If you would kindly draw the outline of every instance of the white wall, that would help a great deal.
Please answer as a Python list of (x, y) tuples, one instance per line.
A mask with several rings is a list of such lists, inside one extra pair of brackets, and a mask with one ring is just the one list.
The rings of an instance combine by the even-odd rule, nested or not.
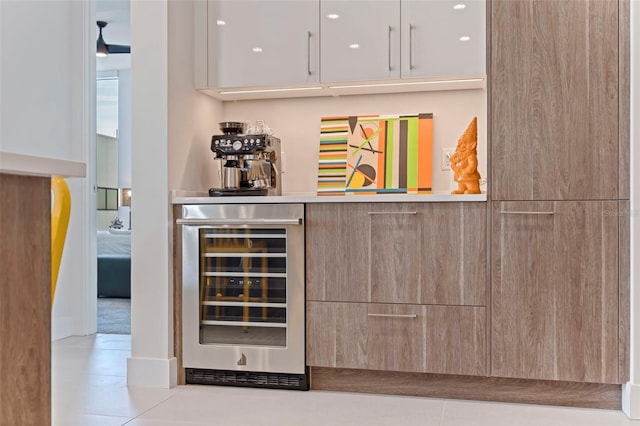
[(222, 120), (222, 107), (220, 102), (194, 90), (194, 39), (193, 32), (194, 8), (192, 1), (186, 2), (169, 1), (169, 8), (169, 112), (169, 189), (209, 190), (217, 179), (217, 165), (210, 150), (211, 135), (219, 132), (218, 122)]
[[(93, 27), (90, 20), (91, 3), (71, 0), (34, 1), (0, 1), (0, 150), (9, 152), (83, 162), (87, 162), (91, 139), (90, 127), (96, 123), (90, 116), (91, 90), (89, 70), (94, 59), (90, 57), (90, 46), (85, 42)], [(91, 245), (86, 238), (86, 226), (91, 220), (86, 208), (91, 199), (90, 188), (93, 181), (91, 176), (85, 179), (68, 179), (72, 201), (71, 216), (58, 279), (57, 290), (52, 315), (52, 335), (54, 339), (75, 334), (83, 334), (93, 326), (84, 321), (83, 312), (86, 281), (91, 279), (92, 271), (87, 259), (91, 258)], [(45, 50), (43, 46), (56, 46)]]
[(193, 1), (181, 1), (156, 0), (152, 2), (131, 2), (132, 53), (131, 82), (132, 96), (132, 173), (132, 349), (127, 368), (127, 383), (134, 386), (171, 387), (176, 383), (176, 362), (173, 356), (172, 285), (171, 243), (172, 221), (169, 200), (169, 189), (175, 186), (195, 186), (211, 180), (207, 176), (209, 171), (203, 156), (211, 131), (211, 126), (219, 121), (219, 106), (216, 101), (197, 94), (193, 88)]
[[(398, 94), (341, 96), (229, 102), (223, 104), (224, 120), (239, 121), (263, 119), (274, 131), (274, 135), (281, 139), (285, 171), (283, 178), (283, 193), (315, 193), (317, 186), (318, 151), (320, 135), (320, 120), (322, 116), (378, 114), (434, 113), (433, 180), (433, 191), (447, 191), (457, 187), (453, 182), (453, 174), (451, 170), (441, 171), (440, 156), (441, 148), (455, 148), (458, 140), (464, 132), (474, 116), (478, 116), (478, 149), (479, 171), (482, 177), (486, 179), (487, 161), (486, 124), (486, 91), (479, 89), (474, 90), (423, 92)], [(216, 178), (216, 186), (220, 186), (220, 180)]]
[[(72, 22), (73, 1), (3, 1), (0, 27), (2, 63), (0, 73), (2, 91), (0, 147), (3, 151), (24, 154), (80, 161), (85, 160), (72, 150), (71, 127), (72, 92), (74, 55), (71, 45), (77, 24)], [(44, 49), (43, 44), (59, 47), (54, 49)], [(55, 29), (50, 27), (55, 22)]]
[(131, 158), (131, 146), (132, 142), (131, 135), (131, 70), (118, 70), (118, 188), (131, 188), (131, 171), (132, 167)]

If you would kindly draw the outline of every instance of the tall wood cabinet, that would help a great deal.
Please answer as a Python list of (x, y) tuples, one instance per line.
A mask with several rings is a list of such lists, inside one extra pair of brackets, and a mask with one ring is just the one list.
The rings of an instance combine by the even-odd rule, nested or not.
[(498, 200), (617, 199), (618, 192), (618, 0), (612, 0), (521, 0), (497, 0), (491, 2), (490, 114), (491, 118), (491, 199)]
[(618, 201), (622, 171), (620, 157), (629, 141), (619, 135), (620, 123), (628, 112), (619, 101), (625, 89), (623, 50), (619, 37), (624, 1), (611, 0), (559, 1), (531, 0), (493, 0), (491, 4), (490, 80), (491, 202), (492, 225), (491, 284), (491, 376), (605, 383), (624, 383), (624, 345), (619, 345), (619, 326), (626, 311), (619, 308), (619, 295), (624, 293), (617, 268), (629, 251), (618, 244), (621, 222), (629, 219), (619, 214)]
[(420, 203), (345, 203), (314, 203), (306, 205), (307, 287), (307, 360), (309, 366), (474, 375), (486, 375), (486, 277), (486, 202)]

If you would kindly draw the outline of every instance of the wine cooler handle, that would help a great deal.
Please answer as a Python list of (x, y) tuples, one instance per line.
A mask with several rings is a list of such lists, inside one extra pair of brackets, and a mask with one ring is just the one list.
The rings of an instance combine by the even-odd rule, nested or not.
[(249, 225), (253, 226), (266, 225), (301, 225), (303, 222), (303, 218), (283, 219), (217, 219), (194, 218), (190, 219), (176, 219), (176, 224), (181, 225), (195, 226), (204, 225)]

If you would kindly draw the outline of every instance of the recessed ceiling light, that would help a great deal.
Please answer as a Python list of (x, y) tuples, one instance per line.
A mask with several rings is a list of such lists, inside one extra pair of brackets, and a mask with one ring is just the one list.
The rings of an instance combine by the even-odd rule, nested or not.
[(259, 47), (256, 47), (252, 48), (252, 51), (258, 53), (259, 53), (263, 51), (263, 49)]
[(339, 18), (340, 16), (340, 15), (333, 13), (327, 15), (327, 18), (330, 19), (334, 20)]
[(471, 38), (468, 36), (463, 36), (459, 38), (459, 41), (464, 42), (470, 41)]
[(357, 49), (360, 48), (360, 45), (356, 43), (352, 43), (354, 44), (349, 44), (349, 48), (353, 49)]
[(223, 20), (218, 20), (217, 19), (216, 24), (220, 26), (226, 25), (226, 22)]
[(461, 10), (466, 8), (466, 5), (461, 3), (459, 4), (457, 4), (453, 6), (453, 9), (456, 10)]

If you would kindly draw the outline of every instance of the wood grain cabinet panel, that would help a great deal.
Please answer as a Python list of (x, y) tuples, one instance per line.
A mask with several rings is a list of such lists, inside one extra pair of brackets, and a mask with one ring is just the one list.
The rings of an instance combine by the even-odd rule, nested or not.
[(618, 201), (556, 201), (552, 202), (502, 202), (493, 204), (492, 267), (492, 327), (491, 334), (492, 376), (604, 383), (618, 383), (618, 311)]
[(487, 203), (429, 203), (423, 206), (422, 235), (420, 250), (421, 280), (420, 303), (428, 304), (485, 306), (487, 290), (487, 225)]
[(421, 289), (422, 285), (421, 265), (424, 254), (420, 249), (423, 232), (424, 215), (425, 211), (422, 205), (405, 203), (370, 205), (367, 214), (369, 244), (371, 248), (368, 264), (370, 283), (370, 301), (384, 303), (419, 303), (421, 298)]
[(619, 58), (618, 0), (518, 0), (493, 0), (491, 4), (490, 117), (492, 177), (492, 200), (617, 199), (619, 184), (619, 88), (618, 84)]
[(486, 203), (466, 203), (356, 203), (308, 204), (306, 210), (307, 278), (307, 300), (458, 305), (484, 306), (486, 302), (486, 237)]
[(483, 375), (486, 369), (485, 340), (485, 309), (473, 307), (432, 306), (420, 305), (319, 302), (307, 302), (307, 363), (312, 366), (357, 369), (477, 375)]
[(0, 198), (2, 205), (0, 213), (0, 375), (2, 382), (0, 389), (0, 425), (41, 426), (51, 424), (51, 180), (47, 177), (20, 176), (0, 173)]
[(320, 204), (307, 204), (305, 212), (307, 300), (368, 301), (369, 297), (368, 272), (369, 258), (368, 213), (368, 205), (357, 203), (324, 203)]

